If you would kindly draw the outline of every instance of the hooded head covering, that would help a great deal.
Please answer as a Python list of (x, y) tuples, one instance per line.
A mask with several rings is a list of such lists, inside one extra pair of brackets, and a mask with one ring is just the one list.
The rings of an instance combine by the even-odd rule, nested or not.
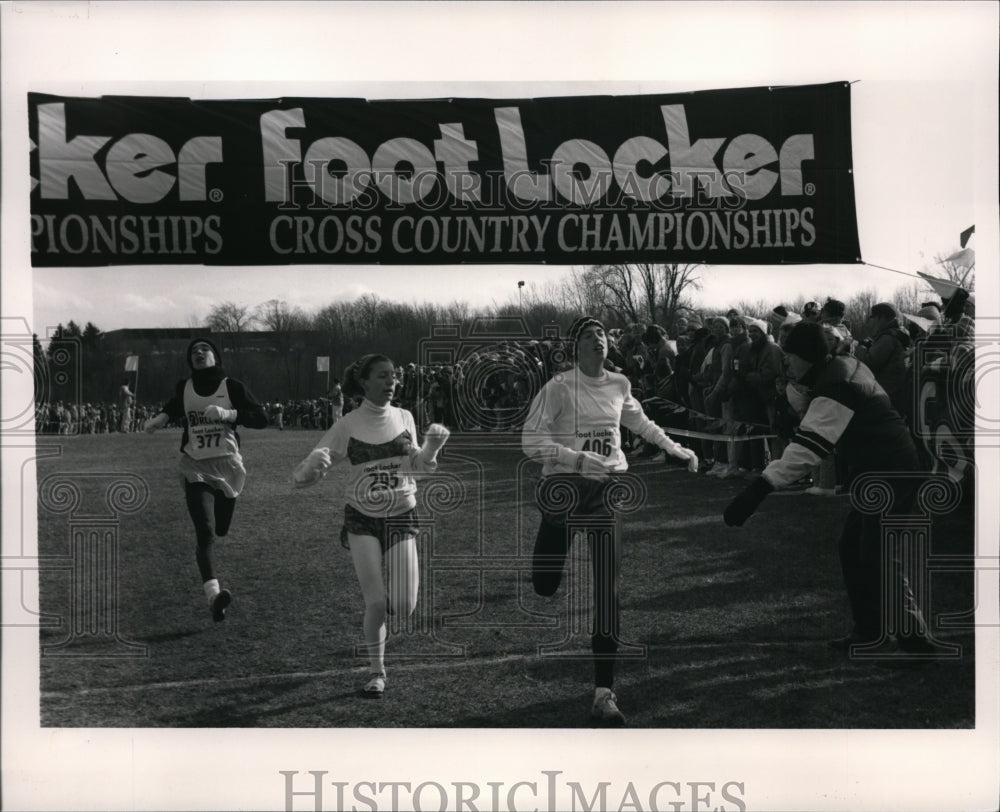
[[(197, 337), (190, 342), (185, 353), (186, 362), (191, 371), (191, 377), (196, 392), (200, 395), (210, 394), (227, 375), (221, 363), (222, 359), (219, 349), (209, 338)], [(192, 350), (198, 344), (207, 344), (211, 349), (215, 359), (215, 365), (204, 369), (194, 369), (192, 362)]]
[(217, 346), (210, 339), (202, 337), (197, 337), (192, 340), (187, 347), (185, 355), (187, 364), (193, 371), (194, 368), (192, 362), (192, 352), (194, 347), (198, 344), (205, 344), (210, 347), (215, 357), (215, 366), (221, 366), (221, 354)]
[(785, 352), (793, 354), (814, 365), (821, 363), (825, 360), (830, 351), (822, 326), (814, 322), (800, 321), (790, 331), (784, 345)]

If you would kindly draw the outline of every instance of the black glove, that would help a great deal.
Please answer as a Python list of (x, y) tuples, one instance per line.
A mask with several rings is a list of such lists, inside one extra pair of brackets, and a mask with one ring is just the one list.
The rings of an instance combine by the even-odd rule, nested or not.
[(739, 494), (733, 499), (725, 509), (723, 515), (726, 526), (742, 526), (747, 519), (752, 515), (763, 500), (775, 488), (761, 475), (755, 479)]

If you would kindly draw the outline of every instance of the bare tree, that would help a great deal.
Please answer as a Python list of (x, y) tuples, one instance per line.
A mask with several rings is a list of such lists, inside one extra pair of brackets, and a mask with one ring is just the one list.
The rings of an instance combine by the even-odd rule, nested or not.
[(880, 301), (876, 289), (868, 288), (856, 292), (845, 304), (845, 315), (844, 319), (855, 339), (867, 337), (868, 330), (867, 325), (872, 307)]
[(299, 382), (298, 375), (305, 346), (301, 340), (295, 340), (295, 333), (309, 328), (309, 319), (300, 308), (291, 308), (284, 300), (272, 299), (258, 305), (255, 315), (256, 322), (272, 332), (276, 348), (281, 358), (285, 372), (288, 396), (298, 398)]
[(607, 291), (606, 307), (614, 314), (619, 321), (632, 323), (642, 321), (644, 308), (642, 296), (633, 267), (628, 265), (603, 265), (594, 267), (594, 272)]
[[(552, 297), (545, 297), (555, 301), (567, 311), (579, 314), (590, 314), (602, 318), (607, 317), (611, 311), (608, 306), (608, 290), (597, 268), (589, 267), (585, 268), (573, 268), (568, 278), (564, 280)], [(545, 300), (540, 298), (537, 302), (530, 302), (538, 305)], [(533, 284), (530, 288), (535, 289)]]
[(291, 308), (284, 300), (272, 299), (257, 306), (254, 316), (254, 321), (266, 329), (276, 333), (286, 333), (292, 330), (299, 330), (308, 328), (309, 320), (302, 309), (297, 307)]
[(347, 331), (345, 320), (346, 315), (343, 303), (332, 303), (319, 310), (313, 318), (312, 323), (313, 329), (327, 333), (331, 343), (337, 343), (343, 340)]
[(216, 332), (223, 334), (223, 343), (228, 344), (233, 353), (234, 359), (235, 372), (239, 375), (240, 359), (240, 353), (242, 349), (242, 334), (250, 329), (256, 318), (249, 306), (226, 301), (212, 307), (206, 319), (207, 326)]
[(442, 308), (441, 315), (442, 320), (446, 323), (463, 323), (469, 320), (472, 316), (472, 310), (468, 302), (455, 300), (448, 305)]
[(911, 315), (917, 314), (921, 307), (923, 301), (927, 300), (926, 288), (919, 283), (914, 283), (907, 287), (900, 287), (894, 293), (892, 301), (899, 313), (907, 313)]
[(672, 322), (679, 308), (685, 304), (685, 293), (700, 287), (700, 281), (696, 271), (702, 266), (697, 264), (657, 263), (596, 265), (572, 279), (578, 288), (588, 292), (594, 299), (594, 287), (603, 288), (603, 306), (621, 322), (654, 322), (666, 325)]
[(206, 324), (213, 330), (221, 332), (232, 332), (237, 333), (246, 331), (255, 319), (255, 315), (247, 305), (227, 301), (213, 306), (206, 318)]
[(362, 335), (366, 338), (374, 338), (378, 333), (379, 321), (387, 303), (383, 302), (375, 293), (365, 293), (356, 300), (353, 306), (357, 315), (357, 319), (362, 329)]
[(642, 284), (649, 321), (665, 325), (672, 324), (679, 308), (683, 303), (683, 298), (686, 291), (699, 289), (701, 284), (696, 272), (702, 265), (696, 264), (659, 263), (661, 264), (638, 264), (633, 266)]

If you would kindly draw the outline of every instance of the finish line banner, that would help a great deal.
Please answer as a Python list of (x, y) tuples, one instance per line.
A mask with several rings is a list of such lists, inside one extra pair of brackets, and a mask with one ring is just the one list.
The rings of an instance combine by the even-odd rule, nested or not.
[(164, 97), (75, 98), (28, 94), (31, 153), (31, 254), (34, 267), (140, 264), (254, 265), (364, 263), (402, 264), (700, 262), (711, 264), (849, 263), (860, 262), (852, 168), (849, 83), (710, 91), (665, 95), (372, 101), (344, 98), (198, 101)]

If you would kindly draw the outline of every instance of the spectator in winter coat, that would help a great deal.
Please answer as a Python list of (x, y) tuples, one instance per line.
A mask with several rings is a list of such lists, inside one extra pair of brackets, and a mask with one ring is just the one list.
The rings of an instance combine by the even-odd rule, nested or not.
[(853, 354), (854, 341), (850, 330), (844, 319), (846, 307), (843, 302), (833, 299), (827, 299), (820, 311), (820, 323), (828, 327), (839, 336), (839, 344), (834, 353), (836, 355)]
[(911, 394), (907, 386), (908, 378), (906, 360), (907, 350), (911, 342), (909, 334), (901, 328), (895, 308), (889, 303), (878, 303), (871, 308), (868, 326), (871, 334), (857, 348), (855, 354), (858, 359), (867, 365), (874, 375), (876, 380), (888, 395), (894, 407), (905, 417), (909, 418)]
[[(701, 327), (696, 330), (695, 339), (689, 361), (690, 379), (689, 389), (691, 409), (698, 414), (706, 415), (705, 390), (709, 378), (707, 374), (714, 348), (715, 338), (708, 327)], [(710, 441), (700, 441), (694, 440), (693, 445), (696, 451), (700, 451), (704, 460), (708, 462), (714, 462), (714, 446)]]
[[(768, 339), (766, 322), (754, 319), (748, 324), (747, 331), (749, 341), (738, 350), (735, 359), (735, 375), (737, 382), (734, 415), (737, 420), (765, 426), (770, 426), (776, 394), (776, 380), (782, 371), (782, 354), (780, 348)], [(756, 471), (763, 470), (764, 452), (762, 443), (754, 442), (741, 443), (744, 448), (741, 457), (742, 467)]]
[(654, 366), (654, 373), (658, 379), (668, 378), (673, 372), (676, 355), (675, 345), (668, 339), (666, 330), (658, 325), (650, 324), (643, 335), (643, 340)]
[[(724, 318), (719, 317), (711, 321), (709, 325), (712, 331), (713, 343), (711, 358), (705, 369), (705, 410), (709, 416), (731, 421), (733, 414), (730, 385), (733, 372), (732, 355), (733, 351), (730, 341), (730, 323)], [(735, 454), (730, 460), (728, 442), (718, 441), (713, 444), (713, 455), (714, 463), (707, 473), (711, 476), (727, 477), (736, 473), (737, 465)]]
[[(810, 401), (799, 427), (782, 456), (774, 461), (724, 510), (724, 521), (731, 526), (742, 526), (770, 492), (796, 481), (836, 447), (843, 453), (853, 474), (897, 472), (885, 482), (890, 491), (886, 498), (898, 515), (906, 515), (917, 497), (921, 466), (910, 432), (868, 369), (855, 358), (830, 356), (826, 338), (815, 324), (803, 322), (793, 328), (785, 345), (790, 375), (810, 391)], [(839, 548), (842, 574), (855, 625), (848, 636), (830, 642), (831, 648), (851, 654), (861, 648), (872, 656), (895, 654), (890, 635), (895, 635), (900, 650), (907, 655), (929, 658), (946, 654), (948, 650), (934, 640), (901, 561), (913, 544), (916, 534), (900, 533), (901, 557), (885, 555), (885, 532), (881, 514), (863, 511), (853, 502), (840, 535)]]

